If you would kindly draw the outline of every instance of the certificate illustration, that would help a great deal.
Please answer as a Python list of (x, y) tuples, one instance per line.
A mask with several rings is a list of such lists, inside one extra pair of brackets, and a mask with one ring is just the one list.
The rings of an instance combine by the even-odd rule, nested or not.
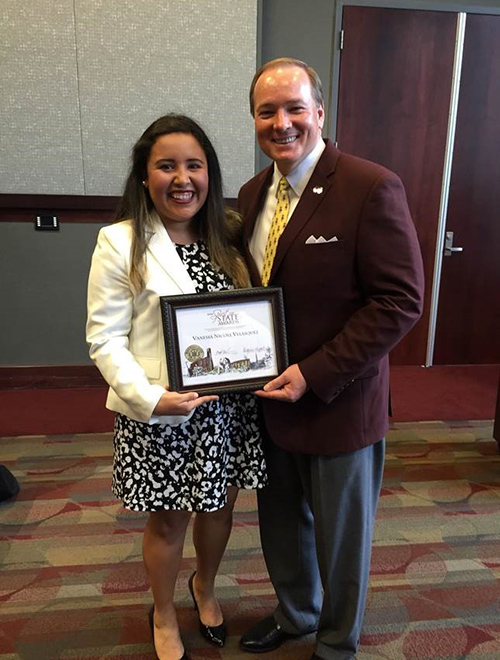
[(253, 289), (234, 290), (205, 294), (161, 297), (161, 304), (170, 386), (177, 391), (194, 390), (198, 392), (225, 392), (257, 389), (276, 376), (287, 366), (287, 357), (282, 292), (278, 287)]

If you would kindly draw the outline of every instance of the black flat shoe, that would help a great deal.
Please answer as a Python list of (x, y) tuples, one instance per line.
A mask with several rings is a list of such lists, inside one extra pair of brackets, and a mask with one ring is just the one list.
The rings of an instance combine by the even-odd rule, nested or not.
[(295, 635), (285, 632), (275, 620), (273, 616), (269, 616), (259, 622), (241, 637), (239, 644), (241, 650), (251, 653), (265, 653), (277, 649), (287, 640), (300, 637), (302, 635)]
[(198, 605), (194, 593), (193, 581), (196, 571), (190, 577), (188, 581), (188, 587), (193, 601), (194, 607), (198, 615), (199, 630), (202, 636), (210, 643), (219, 647), (223, 647), (225, 643), (227, 635), (227, 630), (225, 622), (217, 626), (208, 626), (201, 621)]
[[(154, 604), (149, 610), (148, 614), (148, 618), (152, 636), (153, 642), (153, 647), (154, 645)], [(189, 660), (189, 657), (187, 655), (185, 649), (184, 652), (182, 656), (179, 660)], [(155, 656), (155, 660), (159, 660), (159, 658), (156, 652), (156, 650), (154, 650)]]

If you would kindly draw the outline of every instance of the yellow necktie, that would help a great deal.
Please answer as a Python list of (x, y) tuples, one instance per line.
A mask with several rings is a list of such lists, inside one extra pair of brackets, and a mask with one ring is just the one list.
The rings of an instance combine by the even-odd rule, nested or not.
[(263, 286), (267, 286), (269, 281), (272, 267), (279, 239), (287, 223), (290, 203), (288, 193), (289, 184), (285, 177), (282, 177), (279, 182), (277, 193), (277, 202), (274, 214), (272, 220), (266, 245), (262, 270), (262, 282)]

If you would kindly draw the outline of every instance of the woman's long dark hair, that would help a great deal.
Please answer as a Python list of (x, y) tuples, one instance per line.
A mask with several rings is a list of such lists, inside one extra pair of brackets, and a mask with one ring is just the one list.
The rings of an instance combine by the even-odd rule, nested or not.
[(115, 221), (131, 219), (133, 228), (133, 237), (131, 251), (130, 279), (133, 289), (138, 293), (144, 286), (145, 251), (147, 247), (149, 230), (153, 229), (151, 212), (154, 208), (149, 192), (143, 185), (143, 181), (147, 179), (147, 165), (152, 148), (158, 138), (169, 133), (184, 133), (192, 135), (203, 149), (208, 165), (209, 188), (206, 202), (197, 214), (200, 236), (206, 243), (212, 263), (230, 276), (235, 286), (239, 288), (249, 286), (249, 278), (245, 263), (240, 251), (241, 220), (238, 214), (224, 205), (222, 179), (220, 167), (216, 153), (208, 137), (200, 126), (193, 120), (183, 115), (169, 114), (159, 118), (148, 127), (133, 147), (131, 167), (115, 217)]

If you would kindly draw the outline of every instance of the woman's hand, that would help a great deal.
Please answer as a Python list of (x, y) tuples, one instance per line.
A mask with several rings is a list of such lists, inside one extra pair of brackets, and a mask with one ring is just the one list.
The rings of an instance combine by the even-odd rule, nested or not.
[(219, 396), (215, 395), (200, 396), (195, 392), (182, 393), (167, 391), (161, 397), (153, 411), (153, 414), (161, 416), (168, 415), (188, 415), (194, 409), (210, 401), (218, 400)]

